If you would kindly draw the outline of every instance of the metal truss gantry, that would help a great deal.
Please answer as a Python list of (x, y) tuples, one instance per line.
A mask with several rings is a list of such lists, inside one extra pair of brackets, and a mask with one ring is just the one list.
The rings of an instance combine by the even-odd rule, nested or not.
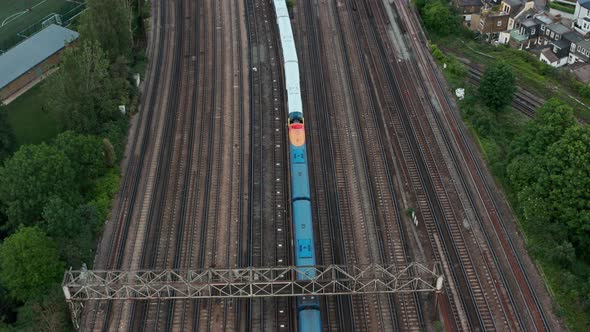
[[(92, 300), (156, 300), (214, 298), (245, 298), (291, 296), (357, 295), (375, 293), (435, 292), (442, 290), (443, 276), (436, 264), (430, 269), (419, 263), (411, 263), (406, 266), (385, 265), (347, 266), (337, 265), (298, 267), (253, 267), (226, 269), (166, 270), (111, 271), (91, 270), (70, 270), (65, 273), (64, 280), (62, 285), (66, 300), (70, 305), (74, 322), (77, 322), (85, 301)], [(312, 279), (302, 278), (312, 272), (316, 274)]]

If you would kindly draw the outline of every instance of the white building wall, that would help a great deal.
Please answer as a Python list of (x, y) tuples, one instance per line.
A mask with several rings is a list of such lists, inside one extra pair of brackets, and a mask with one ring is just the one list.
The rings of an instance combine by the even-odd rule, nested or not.
[(568, 62), (568, 57), (566, 57), (562, 58), (555, 62), (550, 62), (550, 60), (545, 57), (541, 52), (539, 60), (550, 65), (555, 68), (563, 66), (567, 64)]
[(500, 32), (498, 40), (498, 43), (503, 44), (508, 44), (510, 40), (511, 36), (509, 31), (505, 31), (507, 32)]

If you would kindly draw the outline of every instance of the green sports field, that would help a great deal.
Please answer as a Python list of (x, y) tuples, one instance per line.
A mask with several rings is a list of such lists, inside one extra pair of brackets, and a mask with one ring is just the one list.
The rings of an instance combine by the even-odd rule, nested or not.
[[(0, 50), (4, 51), (25, 39), (17, 34), (25, 30), (25, 36), (40, 29), (42, 20), (53, 14), (58, 14), (63, 15), (80, 6), (86, 0), (0, 0)], [(29, 6), (32, 8), (29, 12)]]

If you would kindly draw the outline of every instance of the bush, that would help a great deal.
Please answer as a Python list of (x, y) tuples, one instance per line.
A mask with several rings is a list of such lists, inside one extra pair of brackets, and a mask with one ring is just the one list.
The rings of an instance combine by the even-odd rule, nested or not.
[(551, 8), (562, 11), (566, 13), (573, 14), (575, 13), (575, 7), (570, 6), (558, 3), (554, 1), (550, 1), (548, 5)]
[(95, 207), (99, 218), (100, 224), (109, 217), (108, 215), (113, 199), (118, 191), (120, 179), (120, 171), (117, 166), (102, 177), (96, 180), (94, 188), (91, 195), (93, 197), (89, 204)]

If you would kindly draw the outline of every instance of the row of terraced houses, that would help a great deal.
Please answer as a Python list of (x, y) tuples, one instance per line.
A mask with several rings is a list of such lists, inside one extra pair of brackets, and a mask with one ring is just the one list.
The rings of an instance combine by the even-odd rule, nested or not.
[(534, 54), (542, 61), (554, 67), (569, 66), (579, 79), (585, 83), (590, 83), (590, 0), (553, 0), (557, 6), (550, 4), (549, 9), (538, 8), (533, 0), (452, 0), (463, 17), (465, 26), (480, 33), (485, 40), (495, 44), (505, 44), (515, 48), (529, 51)]

